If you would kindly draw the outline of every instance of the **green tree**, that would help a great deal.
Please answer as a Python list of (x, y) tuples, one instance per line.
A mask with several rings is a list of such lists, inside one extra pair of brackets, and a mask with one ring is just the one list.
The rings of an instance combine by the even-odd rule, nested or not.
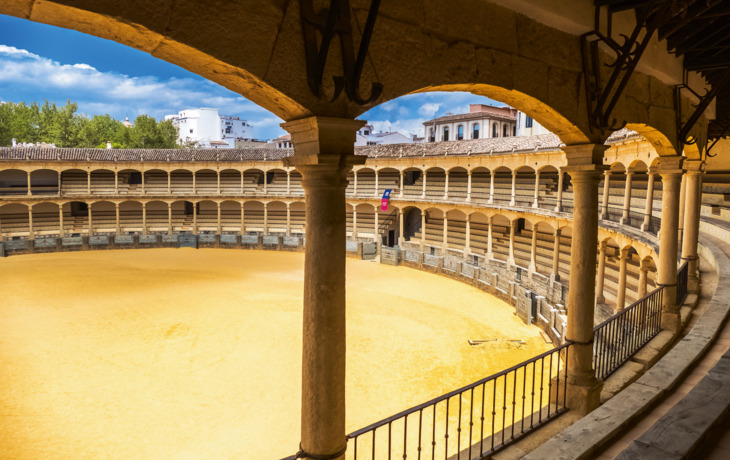
[(95, 148), (101, 145), (104, 149), (108, 141), (118, 145), (124, 149), (126, 139), (122, 131), (126, 129), (121, 121), (115, 119), (106, 113), (105, 115), (96, 115), (91, 118), (82, 117), (78, 140), (78, 147)]

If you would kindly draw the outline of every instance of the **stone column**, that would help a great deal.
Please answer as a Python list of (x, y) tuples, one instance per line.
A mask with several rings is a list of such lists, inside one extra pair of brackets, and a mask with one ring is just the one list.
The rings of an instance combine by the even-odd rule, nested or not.
[(682, 261), (688, 263), (688, 288), (689, 292), (697, 292), (699, 281), (698, 263), (699, 259), (697, 248), (698, 248), (699, 222), (700, 218), (701, 184), (704, 163), (699, 160), (685, 160), (684, 164), (687, 170), (686, 175), (684, 227), (682, 246)]
[(64, 204), (59, 204), (59, 235), (62, 239), (65, 235), (64, 224), (63, 205)]
[(221, 175), (220, 170), (218, 170), (216, 171), (217, 175), (217, 194), (220, 195), (221, 193)]
[(599, 406), (602, 383), (596, 377), (592, 364), (596, 277), (596, 250), (598, 243), (598, 185), (603, 164), (603, 156), (607, 147), (602, 144), (584, 144), (563, 147), (568, 165), (566, 169), (570, 175), (574, 193), (573, 214), (573, 235), (572, 235), (567, 328), (566, 339), (572, 342), (567, 361), (567, 406), (579, 413), (585, 414)]
[(116, 225), (115, 229), (116, 235), (121, 235), (120, 214), (119, 203), (115, 203), (116, 219)]
[(400, 183), (399, 194), (399, 198), (403, 198), (404, 194), (404, 173), (401, 169), (400, 174)]
[(627, 273), (627, 266), (629, 257), (630, 257), (628, 248), (624, 248), (620, 250), (619, 278), (618, 280), (619, 282), (617, 294), (616, 305), (616, 310), (619, 311), (625, 308), (626, 289)]
[(171, 172), (169, 171), (167, 171), (167, 191), (168, 195), (170, 195), (172, 194), (171, 187)]
[(32, 194), (31, 172), (32, 171), (27, 171), (27, 196), (31, 196)]
[(426, 191), (427, 175), (427, 171), (423, 171), (422, 193), (421, 198), (421, 199), (425, 199), (426, 197)]
[(147, 235), (146, 215), (146, 203), (142, 203), (142, 235)]
[(342, 460), (347, 447), (345, 424), (346, 301), (345, 293), (346, 209), (345, 193), (348, 173), (354, 163), (363, 163), (366, 158), (354, 155), (355, 132), (364, 125), (365, 121), (318, 117), (310, 117), (282, 124), (284, 128), (291, 133), (295, 152), (294, 156), (286, 159), (289, 166), (296, 166), (303, 176), (302, 185), (305, 191), (306, 213), (306, 236), (304, 282), (301, 425), (301, 452), (303, 457)]
[(290, 236), (291, 234), (291, 216), (290, 203), (287, 203), (287, 211), (286, 230), (286, 236)]
[(641, 231), (648, 231), (650, 227), (653, 209), (654, 182), (655, 174), (651, 168), (648, 172), (648, 182), (646, 198), (644, 216), (644, 220), (641, 227)]
[(466, 200), (467, 202), (471, 201), (472, 185), (472, 171), (470, 170), (468, 171), (467, 172), (468, 176), (467, 189), (467, 193)]
[(268, 234), (268, 207), (267, 203), (263, 203), (263, 211), (264, 209), (263, 218), (263, 233), (264, 235)]
[(352, 239), (356, 239), (358, 235), (357, 228), (357, 214), (356, 207), (353, 206), (352, 223)]
[(535, 190), (534, 193), (534, 197), (532, 207), (534, 208), (538, 208), (539, 206), (539, 190), (540, 176), (540, 172), (538, 169), (536, 172)]
[(623, 212), (622, 217), (620, 223), (623, 225), (630, 225), (630, 209), (631, 203), (632, 183), (632, 179), (634, 171), (627, 170), (626, 174), (625, 189), (623, 208)]
[(423, 251), (425, 246), (426, 230), (426, 211), (422, 211), (421, 214), (422, 219), (421, 234), (421, 238), (420, 249), (422, 253)]
[(379, 192), (379, 178), (378, 171), (376, 170), (374, 171), (375, 175), (375, 183), (374, 192), (374, 196), (376, 199), (379, 195), (378, 190)]
[(374, 238), (376, 242), (379, 240), (379, 219), (378, 208), (376, 207), (374, 211)]
[(241, 219), (240, 226), (241, 224), (240, 233), (242, 235), (246, 234), (245, 233), (245, 220), (244, 216), (245, 204), (244, 202), (241, 202)]
[(686, 176), (683, 175), (681, 179), (681, 185), (679, 195), (679, 215), (678, 234), (677, 236), (681, 239), (683, 234), (684, 226), (685, 203), (686, 201)]
[(146, 194), (145, 187), (145, 176), (144, 171), (141, 171), (141, 189), (142, 195)]
[(93, 236), (94, 232), (93, 231), (93, 224), (92, 207), (90, 203), (88, 206), (88, 234), (89, 236)]
[(172, 214), (172, 203), (168, 203), (168, 234), (172, 235), (173, 231)]
[(601, 304), (605, 303), (604, 290), (605, 269), (606, 255), (606, 242), (602, 240), (599, 244), (598, 263), (597, 283), (596, 288), (596, 303)]
[(115, 195), (117, 195), (119, 194), (118, 185), (118, 172), (116, 171), (114, 171), (114, 177), (115, 183), (114, 187)]
[(357, 170), (353, 170), (353, 179), (354, 177), (353, 184), (354, 182), (353, 191), (353, 195), (357, 195)]
[(197, 194), (196, 185), (196, 173), (194, 170), (193, 173), (192, 180), (193, 178), (192, 185), (192, 193), (193, 195)]
[(640, 265), (640, 271), (638, 283), (638, 294), (639, 300), (647, 295), (647, 277), (649, 269), (643, 261)]
[(488, 204), (493, 204), (494, 202), (494, 178), (495, 174), (493, 170), (491, 170), (490, 173), (490, 193), (489, 197)]
[(658, 172), (662, 179), (662, 217), (659, 238), (660, 242), (657, 284), (663, 288), (662, 303), (662, 328), (675, 332), (679, 331), (680, 324), (679, 307), (676, 302), (678, 241), (680, 184), (683, 176), (682, 164), (683, 156), (666, 156), (659, 159)]
[(196, 236), (198, 233), (197, 218), (198, 212), (198, 208), (199, 204), (197, 202), (193, 202), (193, 232)]
[(604, 171), (604, 183), (601, 216), (599, 217), (603, 220), (607, 219), (608, 215), (608, 211), (610, 190), (610, 180), (611, 172), (611, 170)]
[(530, 264), (527, 270), (531, 273), (537, 272), (536, 267), (537, 235), (537, 229), (534, 224), (532, 228), (531, 251), (531, 257)]
[(287, 170), (287, 195), (290, 196), (291, 194), (291, 171), (289, 170)]
[(221, 208), (221, 204), (222, 203), (218, 202), (216, 203), (217, 207), (217, 232), (220, 236), (222, 233), (222, 223)]
[(509, 246), (508, 257), (507, 262), (508, 266), (515, 266), (514, 254), (514, 250), (515, 228), (516, 220), (512, 220), (510, 223), (510, 231)]
[(265, 196), (267, 194), (268, 176), (268, 171), (262, 171), (263, 181), (263, 192)]
[(449, 171), (446, 171), (445, 174), (445, 179), (444, 194), (443, 199), (446, 200), (448, 199), (449, 178)]
[(465, 239), (464, 256), (466, 256), (471, 252), (470, 245), (470, 220), (471, 214), (467, 214), (466, 217)]
[(402, 209), (399, 209), (399, 238), (398, 242), (399, 246), (401, 246), (405, 243), (404, 236), (404, 214)]
[(241, 185), (240, 183), (241, 191), (240, 189), (241, 195), (244, 195), (245, 191), (245, 183), (244, 181), (245, 177), (245, 173), (242, 169), (241, 174)]
[(443, 226), (443, 235), (442, 246), (444, 250), (444, 254), (446, 252), (445, 251), (448, 246), (448, 219), (446, 214), (444, 211)]
[(558, 175), (558, 180), (557, 203), (555, 209), (556, 212), (562, 212), (563, 187), (564, 172), (563, 172), (562, 168), (559, 168)]
[(33, 221), (33, 215), (32, 206), (28, 206), (29, 224), (29, 239), (33, 239), (35, 238)]
[(516, 204), (516, 185), (517, 171), (513, 169), (512, 174), (512, 179), (511, 198), (509, 204), (511, 206), (515, 206)]
[(559, 268), (560, 252), (560, 235), (561, 233), (559, 229), (556, 229), (554, 236), (554, 250), (553, 255), (552, 266), (551, 281), (555, 282), (560, 280)]
[[(87, 195), (91, 195), (91, 172), (89, 171), (87, 171)], [(29, 181), (29, 195), (30, 193), (30, 180)], [(30, 174), (29, 173), (29, 177), (30, 179)]]
[(492, 225), (493, 216), (488, 216), (488, 232), (487, 249), (486, 258), (489, 259), (493, 259), (493, 223)]

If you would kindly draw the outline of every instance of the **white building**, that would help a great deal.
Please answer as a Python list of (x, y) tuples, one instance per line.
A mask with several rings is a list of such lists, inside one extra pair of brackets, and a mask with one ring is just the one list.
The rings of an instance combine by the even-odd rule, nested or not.
[(529, 116), (519, 111), (517, 114), (517, 131), (516, 129), (517, 136), (530, 136), (544, 134), (549, 134), (550, 132), (545, 128)]
[(412, 143), (413, 139), (406, 136), (398, 132), (374, 132), (372, 125), (366, 124), (357, 132), (355, 146), (367, 146), (389, 144), (395, 144)]
[(443, 116), (430, 121), (424, 122), (424, 133), (427, 142), (503, 137), (510, 137), (516, 135), (517, 110), (510, 107), (497, 107), (480, 104), (469, 104), (470, 113)]
[(197, 109), (187, 109), (180, 112), (176, 115), (167, 115), (164, 120), (172, 120), (174, 125), (179, 128), (178, 139), (179, 143), (195, 142), (198, 147), (209, 148), (235, 148), (235, 141), (250, 141), (254, 139), (254, 128), (244, 120), (237, 117), (220, 116), (217, 108), (199, 108)]

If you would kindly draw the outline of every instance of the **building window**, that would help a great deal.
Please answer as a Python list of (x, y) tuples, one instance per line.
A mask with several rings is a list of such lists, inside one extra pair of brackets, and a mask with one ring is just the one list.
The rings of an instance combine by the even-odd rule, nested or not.
[(433, 128), (430, 128), (429, 131), (429, 142), (435, 142), (435, 137)]
[(517, 132), (516, 125), (513, 125), (513, 127), (512, 131), (513, 131), (512, 135), (515, 136), (517, 135)]
[(370, 133), (370, 131), (368, 130), (364, 130), (363, 133), (365, 136), (369, 135)]
[(494, 125), (493, 123), (492, 136), (494, 138), (500, 137), (499, 136), (498, 125), (496, 122)]
[(227, 126), (225, 130), (226, 134), (231, 134), (232, 132), (232, 126)]
[(528, 128), (532, 128), (533, 126), (533, 120), (531, 117), (527, 116), (526, 115), (525, 122), (525, 127)]
[(190, 133), (193, 134), (193, 129), (190, 129)]
[(443, 131), (443, 135), (442, 140), (444, 141), (448, 141), (449, 139), (449, 127), (444, 127)]
[(509, 135), (509, 127), (506, 123), (504, 126), (503, 124), (503, 137), (508, 137)]
[(464, 129), (463, 125), (459, 125), (457, 129), (457, 139), (459, 140), (463, 140), (464, 138)]
[(472, 138), (475, 139), (479, 139), (479, 126), (478, 124), (474, 124), (473, 127), (473, 131)]
[(367, 144), (369, 146), (373, 146), (377, 145), (377, 143), (373, 141), (368, 141)]

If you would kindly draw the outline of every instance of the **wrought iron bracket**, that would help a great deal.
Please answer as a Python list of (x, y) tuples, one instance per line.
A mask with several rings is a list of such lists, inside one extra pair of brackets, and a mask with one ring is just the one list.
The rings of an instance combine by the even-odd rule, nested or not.
[[(343, 75), (333, 76), (334, 90), (331, 100), (333, 101), (339, 98), (343, 91), (349, 100), (359, 105), (366, 105), (378, 99), (382, 93), (383, 87), (381, 83), (371, 82), (371, 94), (367, 97), (361, 96), (359, 88), (363, 68), (372, 36), (381, 0), (371, 0), (371, 4), (361, 38), (357, 54), (354, 53), (354, 44), (350, 13), (350, 0), (330, 0), (329, 9), (315, 14), (312, 0), (301, 0), (301, 15), (304, 38), (308, 83), (313, 94), (322, 99), (322, 81), (330, 47), (335, 35), (339, 35), (341, 47)], [(318, 41), (318, 31), (322, 39)]]
[[(674, 87), (674, 100), (676, 119), (676, 125), (678, 142), (680, 148), (685, 145), (690, 145), (695, 144), (698, 140), (690, 138), (690, 132), (702, 115), (719, 92), (725, 87), (730, 85), (730, 71), (726, 72), (725, 76), (702, 95), (691, 89), (687, 84), (687, 73), (685, 70), (683, 83)], [(690, 115), (686, 121), (683, 121), (681, 106), (681, 89), (689, 91), (699, 100), (698, 104), (694, 106), (694, 110)], [(716, 144), (718, 139), (716, 139), (707, 149), (708, 156), (712, 157), (709, 151)], [(723, 130), (725, 134), (730, 130), (730, 126)]]
[[(594, 30), (581, 36), (581, 50), (586, 98), (590, 128), (604, 134), (624, 127), (627, 121), (619, 121), (611, 116), (634, 71), (653, 35), (671, 16), (671, 9), (657, 7), (653, 1), (649, 5), (637, 10), (635, 27), (629, 36), (620, 34), (620, 42), (612, 38), (612, 12), (607, 8), (606, 33), (602, 32), (600, 27), (603, 9), (599, 6), (595, 8)], [(601, 78), (600, 43), (606, 46), (615, 56), (615, 60), (605, 65), (613, 70), (606, 82)]]

